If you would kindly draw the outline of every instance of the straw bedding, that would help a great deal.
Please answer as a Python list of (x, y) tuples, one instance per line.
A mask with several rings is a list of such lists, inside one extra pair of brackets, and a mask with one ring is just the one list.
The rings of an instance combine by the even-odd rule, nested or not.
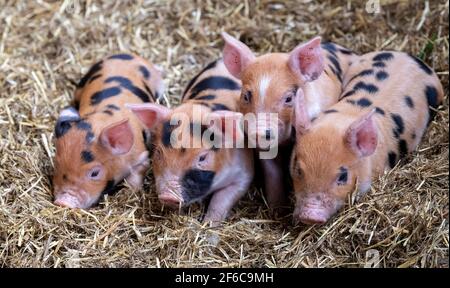
[[(380, 14), (366, 13), (364, 1), (118, 1), (0, 1), (0, 267), (347, 267), (362, 267), (375, 258), (379, 267), (448, 267), (449, 233), (448, 228), (448, 118), (448, 1), (383, 1)], [(318, 34), (360, 53), (383, 49), (400, 50), (423, 56), (426, 62), (436, 70), (445, 88), (446, 97), (417, 152), (375, 182), (370, 193), (359, 202), (351, 204), (328, 224), (321, 227), (293, 226), (291, 217), (273, 218), (260, 191), (253, 188), (232, 212), (227, 222), (213, 231), (198, 221), (205, 209), (201, 204), (180, 213), (165, 209), (158, 203), (150, 172), (142, 191), (124, 188), (115, 196), (105, 198), (101, 205), (88, 211), (64, 209), (53, 205), (51, 191), (52, 158), (55, 152), (53, 142), (53, 127), (60, 109), (68, 104), (73, 94), (74, 85), (94, 61), (114, 52), (127, 51), (138, 53), (164, 67), (166, 73), (167, 95), (173, 105), (177, 104), (184, 86), (201, 67), (219, 55), (223, 44), (219, 34), (222, 30), (239, 37), (258, 53), (290, 50), (297, 44)], [(207, 235), (218, 235), (221, 241), (214, 247), (209, 244)]]

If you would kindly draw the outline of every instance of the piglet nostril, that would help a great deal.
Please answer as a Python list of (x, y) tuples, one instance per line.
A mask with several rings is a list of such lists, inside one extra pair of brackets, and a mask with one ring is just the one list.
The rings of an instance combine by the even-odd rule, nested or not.
[(265, 137), (267, 141), (271, 140), (272, 136), (271, 130), (269, 129), (268, 128), (265, 132)]
[(168, 194), (163, 194), (158, 197), (161, 203), (168, 206), (173, 207), (178, 207), (180, 203), (180, 200), (175, 196), (171, 194), (167, 193)]

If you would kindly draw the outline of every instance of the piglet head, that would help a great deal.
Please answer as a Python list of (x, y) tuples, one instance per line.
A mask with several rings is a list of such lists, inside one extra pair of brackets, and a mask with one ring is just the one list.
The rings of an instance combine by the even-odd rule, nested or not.
[(316, 123), (308, 129), (306, 133), (299, 132), (290, 165), (290, 171), (293, 181), (296, 200), (296, 206), (293, 217), (295, 222), (301, 222), (307, 224), (324, 224), (345, 204), (348, 197), (355, 189), (358, 182), (361, 186), (361, 179), (367, 179), (367, 158), (374, 153), (377, 146), (377, 129), (372, 119), (373, 115), (373, 110), (344, 127), (328, 123), (324, 124)]
[(56, 143), (55, 168), (53, 179), (55, 204), (71, 208), (88, 208), (97, 203), (103, 194), (112, 192), (117, 179), (121, 179), (127, 175), (120, 175), (126, 165), (125, 161), (120, 156), (126, 155), (133, 145), (133, 134), (128, 120), (123, 120), (96, 131), (88, 119), (82, 119), (74, 108), (69, 108), (62, 111), (55, 128)]
[(159, 199), (164, 205), (175, 208), (185, 206), (203, 199), (217, 187), (229, 171), (227, 167), (230, 150), (223, 147), (232, 146), (239, 140), (243, 139), (243, 131), (238, 124), (243, 116), (239, 113), (227, 111), (220, 111), (212, 112), (199, 105), (184, 104), (172, 110), (157, 104), (127, 105), (147, 128), (151, 130), (153, 146), (152, 164), (156, 187)]
[(307, 82), (317, 79), (323, 71), (323, 59), (319, 36), (294, 48), (289, 54), (273, 53), (255, 57), (248, 46), (224, 32), (222, 36), (225, 41), (223, 52), (224, 63), (230, 73), (242, 81), (242, 93), (239, 108), (241, 113), (245, 115), (249, 113), (255, 114), (254, 120), (248, 124), (245, 128), (250, 140), (255, 141), (258, 148), (263, 148), (259, 143), (268, 143), (273, 142), (282, 143), (289, 139), (291, 134), (293, 112), (295, 107), (297, 91), (302, 89)]

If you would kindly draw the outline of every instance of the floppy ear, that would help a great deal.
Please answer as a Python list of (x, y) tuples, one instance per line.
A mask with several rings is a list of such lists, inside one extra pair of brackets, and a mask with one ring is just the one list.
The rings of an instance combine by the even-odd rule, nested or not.
[(224, 63), (226, 67), (230, 74), (239, 79), (240, 79), (242, 71), (255, 59), (254, 55), (251, 51), (248, 46), (243, 43), (225, 32), (220, 33), (225, 41), (225, 45), (223, 49), (223, 57)]
[(378, 140), (378, 132), (375, 124), (372, 119), (376, 109), (374, 109), (354, 122), (353, 122), (347, 130), (345, 136), (345, 141), (351, 151), (352, 151), (359, 157), (364, 157), (372, 155), (375, 151), (377, 146)]
[(294, 113), (294, 126), (296, 130), (296, 133), (301, 134), (303, 134), (307, 132), (311, 125), (306, 105), (306, 100), (302, 89), (298, 88), (297, 90), (295, 99), (296, 103)]
[(150, 103), (146, 104), (126, 104), (126, 107), (130, 109), (139, 119), (147, 129), (152, 130), (157, 124), (162, 122), (170, 113), (170, 109), (162, 105)]
[(131, 126), (130, 126), (128, 118), (119, 122), (113, 124), (103, 129), (100, 135), (100, 143), (106, 148), (114, 155), (121, 155), (129, 152), (134, 142), (134, 138)]
[(222, 144), (225, 145), (225, 148), (232, 148), (234, 143), (237, 143), (244, 140), (244, 133), (242, 125), (243, 114), (238, 112), (227, 111), (219, 111), (213, 112), (209, 114), (207, 119), (210, 125), (210, 129), (216, 134), (220, 135), (222, 140)]
[(289, 66), (292, 71), (303, 81), (307, 82), (312, 81), (318, 78), (324, 69), (324, 61), (322, 53), (321, 42), (321, 37), (316, 37), (311, 40), (303, 44), (299, 45), (290, 52), (289, 59)]

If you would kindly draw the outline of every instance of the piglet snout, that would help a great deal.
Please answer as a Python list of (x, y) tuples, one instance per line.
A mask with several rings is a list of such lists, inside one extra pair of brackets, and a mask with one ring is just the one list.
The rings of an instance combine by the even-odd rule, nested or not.
[(294, 212), (294, 221), (304, 223), (302, 224), (312, 225), (316, 224), (320, 225), (325, 224), (334, 213), (335, 211), (335, 206), (333, 201), (322, 195), (315, 195), (315, 196), (304, 199), (298, 204)]
[(162, 193), (164, 194), (160, 194), (158, 197), (161, 203), (167, 206), (174, 208), (178, 208), (180, 205), (180, 199), (173, 194), (171, 193)]
[(54, 203), (56, 205), (69, 208), (82, 208), (80, 205), (78, 198), (67, 193), (63, 193), (63, 194), (58, 195), (55, 200)]
[(304, 211), (300, 212), (298, 216), (297, 215), (298, 220), (304, 224), (310, 225), (319, 224), (317, 225), (322, 225), (326, 223), (328, 219), (327, 214), (325, 211), (317, 209), (305, 209)]

